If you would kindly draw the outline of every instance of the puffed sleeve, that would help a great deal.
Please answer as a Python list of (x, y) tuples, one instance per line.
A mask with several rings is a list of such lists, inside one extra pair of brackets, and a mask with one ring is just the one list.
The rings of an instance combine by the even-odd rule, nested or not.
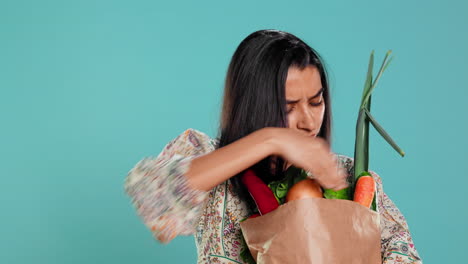
[(209, 136), (197, 130), (189, 128), (168, 143), (157, 157), (146, 157), (139, 161), (128, 173), (125, 179), (124, 188), (139, 216), (151, 232), (154, 238), (161, 242), (166, 244), (178, 235), (189, 235), (193, 234), (208, 196), (209, 192), (191, 188), (185, 175), (188, 170), (193, 159), (214, 150), (213, 141)]
[(377, 190), (377, 194), (378, 208), (380, 215), (382, 260), (383, 264), (404, 263), (408, 263), (421, 264), (422, 262), (411, 236), (407, 222), (404, 216), (388, 196), (387, 196), (383, 190), (383, 186), (381, 177), (373, 171), (369, 171), (372, 175), (376, 182)]

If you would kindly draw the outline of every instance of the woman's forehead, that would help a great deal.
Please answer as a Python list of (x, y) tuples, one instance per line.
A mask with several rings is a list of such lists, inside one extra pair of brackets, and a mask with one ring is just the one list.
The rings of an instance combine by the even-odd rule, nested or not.
[(288, 70), (288, 74), (286, 82), (285, 89), (286, 99), (290, 101), (303, 100), (303, 99), (307, 100), (316, 95), (321, 91), (322, 85), (319, 70), (314, 66), (308, 66), (301, 70), (296, 67), (292, 67)]

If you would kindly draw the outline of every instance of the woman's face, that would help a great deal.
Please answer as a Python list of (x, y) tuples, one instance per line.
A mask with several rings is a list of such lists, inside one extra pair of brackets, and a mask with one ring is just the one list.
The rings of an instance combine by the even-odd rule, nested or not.
[(308, 136), (315, 137), (320, 132), (325, 110), (325, 103), (323, 99), (323, 90), (319, 70), (314, 66), (308, 66), (301, 70), (296, 67), (289, 67), (285, 88), (285, 95), (287, 103), (286, 108), (289, 128), (298, 130)]
[[(286, 99), (287, 103), (286, 108), (288, 120), (288, 128), (295, 129), (308, 136), (315, 137), (319, 134), (323, 119), (325, 110), (325, 102), (322, 95), (322, 85), (319, 70), (314, 66), (307, 66), (304, 70), (300, 70), (296, 67), (292, 67), (288, 70), (288, 74), (286, 82), (285, 90)], [(272, 174), (275, 168), (276, 157), (273, 157), (272, 162)], [(286, 161), (284, 170), (290, 167), (292, 164)]]

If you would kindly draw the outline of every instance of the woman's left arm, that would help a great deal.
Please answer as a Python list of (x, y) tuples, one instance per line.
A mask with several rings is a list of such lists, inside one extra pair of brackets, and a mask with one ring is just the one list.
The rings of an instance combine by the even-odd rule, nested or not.
[(376, 182), (377, 192), (377, 198), (378, 208), (380, 215), (381, 241), (381, 251), (383, 264), (402, 263), (413, 263), (422, 264), (422, 261), (413, 242), (406, 219), (388, 196), (384, 193), (382, 181), (379, 175), (373, 171), (370, 171)]

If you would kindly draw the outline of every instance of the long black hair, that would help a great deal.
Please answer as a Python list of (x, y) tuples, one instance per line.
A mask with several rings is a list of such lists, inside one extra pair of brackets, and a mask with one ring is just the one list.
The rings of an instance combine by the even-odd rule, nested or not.
[[(257, 130), (267, 127), (288, 127), (286, 108), (285, 87), (289, 67), (297, 67), (301, 70), (310, 65), (315, 66), (319, 71), (323, 88), (323, 99), (325, 103), (325, 111), (320, 132), (317, 136), (323, 138), (331, 145), (331, 110), (328, 76), (322, 60), (318, 53), (303, 41), (292, 34), (284, 31), (270, 29), (256, 31), (247, 36), (240, 44), (233, 55), (228, 68), (225, 82), (224, 93), (217, 148), (225, 146)], [(251, 167), (265, 183), (280, 179), (284, 176), (283, 170), (285, 161), (280, 157), (276, 158), (274, 175), (271, 171), (272, 156), (268, 156)], [(240, 177), (247, 169), (228, 179), (233, 183), (235, 192), (249, 205), (250, 209), (255, 209), (252, 199), (241, 182)]]

